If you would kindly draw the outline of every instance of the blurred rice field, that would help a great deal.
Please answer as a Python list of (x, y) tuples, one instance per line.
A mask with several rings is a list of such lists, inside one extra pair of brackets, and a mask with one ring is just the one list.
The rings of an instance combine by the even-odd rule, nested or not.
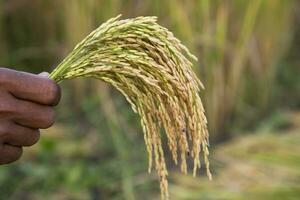
[[(256, 132), (237, 138), (230, 142), (222, 144), (215, 149), (212, 156), (214, 160), (212, 164), (213, 165), (215, 177), (213, 181), (209, 181), (204, 178), (193, 179), (192, 177), (184, 177), (178, 173), (172, 174), (173, 181), (171, 187), (171, 193), (175, 200), (179, 199), (192, 200), (211, 200), (209, 199), (218, 200), (284, 200), (295, 200), (299, 199), (300, 193), (300, 157), (299, 153), (300, 149), (300, 112), (296, 113), (285, 113), (281, 114), (282, 122), (277, 124), (270, 124), (266, 127), (262, 127)], [(275, 129), (280, 125), (281, 129)]]
[[(158, 16), (158, 22), (173, 32), (199, 59), (194, 69), (206, 87), (202, 94), (208, 119), (211, 136), (213, 169), (216, 174), (213, 182), (209, 182), (205, 176), (194, 179), (176, 173), (177, 166), (171, 174), (171, 199), (296, 199), (299, 194), (299, 158), (296, 154), (299, 150), (299, 126), (293, 125), (299, 117), (298, 111), (300, 107), (300, 3), (294, 0), (162, 0), (14, 0), (0, 0), (0, 65), (35, 73), (52, 70), (82, 38), (109, 18), (122, 14), (124, 18), (151, 15)], [(33, 148), (27, 148), (25, 158), (14, 164), (0, 168), (0, 199), (131, 199), (158, 199), (159, 189), (155, 174), (147, 175), (147, 157), (139, 120), (129, 107), (123, 96), (106, 84), (93, 80), (77, 79), (62, 85), (63, 93), (62, 103), (57, 107), (57, 122), (55, 126), (45, 131), (40, 143)]]

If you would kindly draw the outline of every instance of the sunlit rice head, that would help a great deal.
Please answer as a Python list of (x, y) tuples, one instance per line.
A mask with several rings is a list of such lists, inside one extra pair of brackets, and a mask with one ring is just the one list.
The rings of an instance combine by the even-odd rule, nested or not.
[(149, 173), (154, 165), (160, 179), (161, 199), (169, 199), (167, 177), (168, 173), (161, 138), (161, 128), (163, 128), (168, 140), (168, 146), (175, 164), (180, 163), (182, 173), (187, 173), (187, 154), (192, 156), (194, 163), (193, 175), (200, 167), (200, 152), (202, 151), (208, 175), (211, 179), (208, 158), (208, 139), (207, 122), (199, 93), (203, 86), (193, 71), (191, 59), (197, 59), (186, 47), (165, 28), (157, 24), (156, 17), (139, 17), (131, 19), (119, 20), (120, 16), (107, 21), (81, 41), (73, 50), (51, 74), (51, 78), (58, 82), (82, 76), (95, 78), (109, 83), (122, 93), (131, 105), (134, 111), (140, 115), (149, 161)]

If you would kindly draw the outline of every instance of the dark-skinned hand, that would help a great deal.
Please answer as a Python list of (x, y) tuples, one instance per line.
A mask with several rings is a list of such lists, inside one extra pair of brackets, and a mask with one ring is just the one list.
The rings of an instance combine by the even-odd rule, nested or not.
[(21, 156), (23, 151), (23, 147), (31, 146), (37, 142), (40, 137), (40, 133), (39, 129), (43, 129), (48, 128), (53, 125), (55, 117), (53, 107), (58, 104), (60, 97), (60, 88), (55, 82), (44, 75), (36, 75), (28, 73), (12, 70), (5, 68), (0, 68), (0, 164), (7, 164), (18, 160)]

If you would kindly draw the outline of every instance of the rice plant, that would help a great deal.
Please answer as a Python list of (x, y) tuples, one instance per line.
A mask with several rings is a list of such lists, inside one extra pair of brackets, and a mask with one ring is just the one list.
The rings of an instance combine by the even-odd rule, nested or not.
[(163, 127), (168, 141), (168, 146), (175, 164), (180, 163), (182, 173), (187, 173), (187, 156), (191, 156), (194, 162), (193, 173), (194, 177), (200, 165), (200, 152), (202, 152), (206, 167), (208, 177), (211, 178), (208, 159), (208, 139), (207, 122), (199, 93), (204, 87), (193, 71), (191, 59), (197, 60), (181, 42), (167, 29), (157, 24), (157, 17), (139, 17), (132, 19), (120, 20), (120, 16), (109, 20), (91, 33), (73, 49), (73, 50), (57, 67), (49, 76), (57, 82), (78, 77), (92, 77), (109, 83), (123, 94), (132, 107), (133, 111), (140, 115), (149, 162), (149, 174), (154, 164), (159, 177), (162, 199), (169, 199), (167, 178), (168, 174), (161, 137)]

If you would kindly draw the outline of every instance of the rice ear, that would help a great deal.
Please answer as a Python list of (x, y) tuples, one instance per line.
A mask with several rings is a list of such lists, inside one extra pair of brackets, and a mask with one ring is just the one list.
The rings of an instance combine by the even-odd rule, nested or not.
[(195, 56), (191, 54), (187, 48), (165, 28), (157, 24), (157, 17), (139, 17), (131, 19), (119, 20), (120, 15), (107, 21), (81, 41), (73, 50), (57, 67), (49, 76), (57, 82), (82, 76), (95, 78), (109, 83), (122, 93), (130, 104), (135, 112), (139, 114), (149, 159), (149, 173), (154, 165), (160, 179), (161, 199), (169, 199), (167, 177), (168, 173), (161, 138), (161, 128), (164, 128), (168, 141), (168, 147), (176, 164), (179, 156), (182, 173), (187, 173), (187, 158), (190, 154), (194, 162), (193, 174), (195, 175), (200, 166), (200, 154), (202, 150), (208, 176), (212, 178), (209, 170), (208, 151), (208, 140), (207, 121), (199, 94), (203, 86), (193, 71), (191, 59), (198, 60)]

